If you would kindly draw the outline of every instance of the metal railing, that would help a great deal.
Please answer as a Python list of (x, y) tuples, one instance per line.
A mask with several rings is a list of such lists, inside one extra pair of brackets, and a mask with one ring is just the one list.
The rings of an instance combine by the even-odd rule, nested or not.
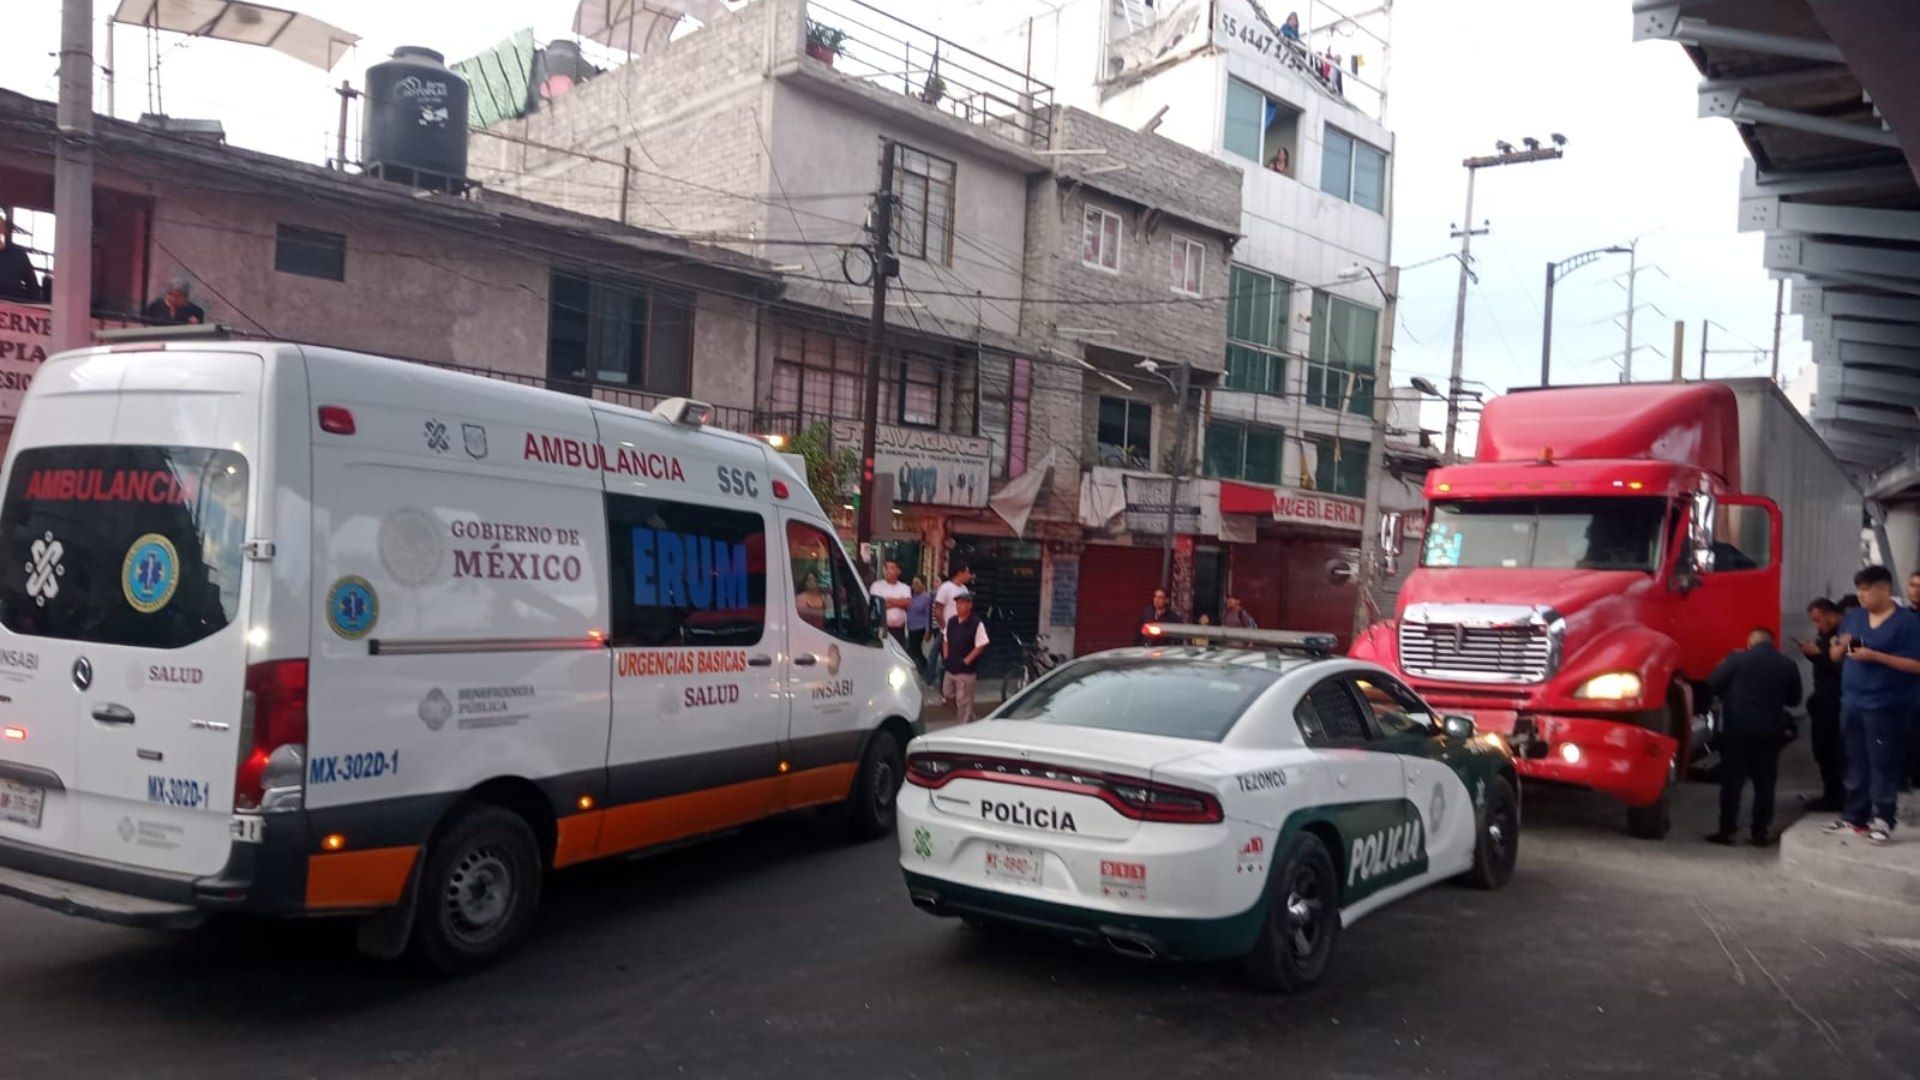
[(818, 30), (837, 31), (843, 35), (830, 61), (813, 49), (809, 51), (844, 74), (896, 92), (1026, 147), (1044, 147), (1050, 140), (1053, 87), (1026, 74), (858, 0), (808, 0), (804, 7), (810, 41)]
[[(631, 389), (607, 384), (556, 379), (541, 375), (470, 366), (447, 362), (415, 359), (416, 363), (439, 369), (453, 371), (520, 385), (557, 391), (647, 412), (675, 395)], [(759, 426), (759, 414), (755, 410), (715, 404), (708, 425), (753, 436), (765, 433), (770, 429)]]

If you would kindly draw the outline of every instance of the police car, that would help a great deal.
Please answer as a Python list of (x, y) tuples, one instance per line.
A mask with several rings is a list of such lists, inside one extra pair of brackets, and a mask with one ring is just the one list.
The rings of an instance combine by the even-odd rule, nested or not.
[(1070, 662), (1035, 683), (981, 722), (922, 736), (911, 742), (897, 820), (902, 865), (912, 901), (925, 910), (978, 925), (1011, 924), (1051, 931), (1138, 958), (1241, 959), (1251, 982), (1264, 989), (1298, 992), (1324, 976), (1340, 930), (1387, 903), (1456, 876), (1488, 890), (1502, 887), (1514, 872), (1520, 826), (1519, 786), (1511, 755), (1496, 734), (1476, 734), (1469, 718), (1439, 715), (1378, 665), (1332, 656), (1333, 637), (1184, 625), (1149, 625), (1148, 634), (1168, 644), (1104, 652)]

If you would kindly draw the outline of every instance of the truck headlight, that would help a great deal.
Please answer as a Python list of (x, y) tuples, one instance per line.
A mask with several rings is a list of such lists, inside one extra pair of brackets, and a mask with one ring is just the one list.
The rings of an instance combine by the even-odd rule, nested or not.
[(1627, 700), (1639, 697), (1643, 687), (1641, 678), (1634, 672), (1606, 672), (1588, 679), (1572, 694), (1575, 698), (1612, 701)]

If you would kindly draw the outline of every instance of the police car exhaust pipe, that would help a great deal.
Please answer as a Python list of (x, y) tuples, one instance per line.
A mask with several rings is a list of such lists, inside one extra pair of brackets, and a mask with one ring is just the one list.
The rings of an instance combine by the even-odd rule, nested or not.
[(1145, 939), (1133, 936), (1121, 931), (1105, 930), (1103, 936), (1106, 946), (1113, 952), (1131, 958), (1145, 960), (1153, 960), (1159, 955), (1153, 943)]

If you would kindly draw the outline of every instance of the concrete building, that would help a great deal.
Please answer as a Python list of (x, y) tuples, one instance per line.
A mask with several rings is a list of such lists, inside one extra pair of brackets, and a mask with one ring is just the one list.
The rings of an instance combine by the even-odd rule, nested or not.
[[(1130, 129), (1149, 129), (1237, 169), (1241, 175), (1240, 239), (1229, 268), (1224, 374), (1204, 400), (1202, 471), (1220, 483), (1220, 512), (1242, 526), (1228, 539), (1198, 537), (1196, 578), (1212, 575), (1239, 594), (1262, 625), (1347, 632), (1354, 606), (1353, 580), (1372, 426), (1375, 366), (1391, 335), (1382, 315), (1391, 236), (1393, 136), (1381, 120), (1385, 102), (1370, 73), (1385, 68), (1386, 28), (1345, 18), (1325, 5), (1303, 4), (1305, 21), (1292, 33), (1251, 0), (1175, 0), (1152, 5), (1126, 0), (1072, 0), (1036, 7), (1032, 18), (989, 51), (1030, 57), (1034, 71), (1054, 84), (1058, 98)], [(1418, 481), (1390, 485), (1388, 506), (1419, 507)], [(1410, 407), (1394, 411), (1405, 443), (1418, 427)], [(1415, 465), (1424, 455), (1409, 445), (1401, 454)]]
[[(105, 324), (137, 322), (142, 308), (184, 274), (207, 319), (241, 332), (391, 355), (648, 408), (669, 396), (688, 395), (720, 405), (718, 423), (755, 431), (753, 371), (738, 359), (758, 352), (764, 307), (780, 293), (780, 277), (752, 257), (485, 191), (459, 198), (202, 141), (187, 140), (104, 117), (96, 121), (94, 308)], [(51, 233), (54, 105), (0, 90), (0, 208), (12, 219)], [(0, 414), (7, 429), (50, 337), (39, 303), (22, 300), (0, 309)], [(27, 247), (52, 249), (42, 235), (24, 237)], [(60, 273), (41, 255), (39, 270)]]

